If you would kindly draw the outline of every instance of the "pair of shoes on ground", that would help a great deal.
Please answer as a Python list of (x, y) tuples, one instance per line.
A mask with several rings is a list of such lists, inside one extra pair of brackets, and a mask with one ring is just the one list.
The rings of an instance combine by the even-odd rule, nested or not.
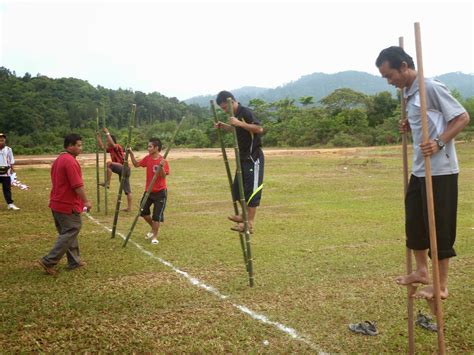
[(57, 272), (53, 267), (46, 265), (42, 259), (40, 259), (39, 258), (38, 263), (44, 270), (47, 274), (52, 275), (56, 275), (57, 273)]
[(349, 324), (349, 326), (348, 326), (351, 331), (365, 335), (374, 336), (378, 334), (378, 332), (376, 328), (376, 323), (374, 322), (367, 321), (363, 322), (354, 324)]
[(431, 317), (423, 314), (419, 311), (416, 318), (415, 324), (421, 327), (426, 330), (432, 331), (433, 332), (437, 332), (437, 323), (433, 322)]
[(19, 210), (21, 209), (14, 204), (12, 203), (10, 204), (8, 204), (8, 210)]
[(158, 239), (154, 238), (153, 237), (154, 237), (154, 233), (150, 232), (148, 232), (145, 237), (145, 239), (148, 239), (153, 238), (151, 241), (151, 244), (157, 244), (159, 243)]

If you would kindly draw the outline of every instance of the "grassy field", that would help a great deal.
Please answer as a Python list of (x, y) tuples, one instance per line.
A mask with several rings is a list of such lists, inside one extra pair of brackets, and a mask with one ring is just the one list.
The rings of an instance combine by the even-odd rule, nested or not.
[[(132, 237), (133, 242), (123, 249), (121, 238), (111, 239), (104, 226), (110, 227), (118, 186), (114, 175), (109, 195), (109, 215), (94, 210), (90, 213), (101, 225), (85, 217), (80, 237), (81, 254), (88, 265), (82, 269), (66, 272), (64, 259), (55, 278), (47, 275), (35, 265), (36, 260), (48, 252), (56, 238), (51, 213), (47, 207), (50, 186), (49, 169), (24, 167), (18, 169), (20, 179), (31, 186), (31, 191), (14, 190), (14, 200), (22, 210), (15, 213), (0, 207), (0, 316), (0, 348), (2, 352), (96, 352), (100, 351), (139, 352), (313, 353), (317, 351), (353, 353), (405, 352), (407, 348), (406, 321), (406, 290), (393, 282), (394, 277), (404, 272), (404, 224), (402, 175), (399, 146), (327, 154), (267, 156), (265, 186), (252, 241), (256, 286), (249, 289), (237, 234), (229, 230), (231, 223), (225, 219), (232, 209), (223, 163), (218, 159), (182, 158), (173, 160), (170, 152), (169, 198), (158, 246), (153, 246), (142, 237), (148, 230), (141, 219)], [(474, 143), (457, 145), (461, 165), (457, 249), (458, 255), (451, 263), (450, 298), (444, 304), (446, 345), (448, 353), (473, 353), (474, 296), (474, 224), (473, 219)], [(436, 352), (436, 335), (415, 327), (416, 350), (425, 353)], [(380, 334), (374, 338), (351, 333), (346, 325), (366, 320), (376, 321)], [(294, 330), (303, 338), (294, 338), (271, 324), (265, 324), (238, 310), (237, 305), (246, 306), (255, 313)], [(220, 297), (197, 286), (146, 251), (219, 291)], [(136, 202), (143, 191), (144, 171), (135, 169), (131, 177)], [(95, 201), (95, 169), (86, 166), (83, 170), (88, 194)], [(121, 213), (118, 230), (125, 235), (135, 214)], [(427, 312), (426, 303), (416, 300), (415, 309)]]

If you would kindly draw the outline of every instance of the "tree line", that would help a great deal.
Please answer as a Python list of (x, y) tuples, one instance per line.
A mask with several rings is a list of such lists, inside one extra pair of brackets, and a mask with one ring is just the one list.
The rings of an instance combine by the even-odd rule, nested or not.
[[(121, 143), (125, 144), (132, 103), (137, 105), (136, 123), (133, 132), (132, 146), (136, 149), (145, 149), (148, 137), (157, 136), (167, 142), (181, 117), (187, 117), (176, 139), (177, 146), (197, 148), (218, 146), (216, 131), (213, 127), (210, 110), (196, 105), (188, 105), (175, 98), (169, 98), (157, 92), (147, 94), (129, 89), (112, 90), (100, 86), (94, 87), (86, 81), (73, 78), (52, 79), (41, 75), (34, 77), (27, 73), (22, 78), (6, 68), (0, 67), (0, 131), (7, 134), (9, 143), (17, 154), (59, 153), (62, 149), (63, 136), (71, 132), (82, 134), (85, 152), (93, 152), (95, 148), (96, 109), (99, 108), (101, 122), (104, 115), (108, 127)], [(264, 146), (289, 147), (334, 146), (339, 147), (393, 144), (399, 142), (398, 125), (400, 114), (399, 99), (393, 97), (390, 92), (381, 92), (374, 95), (368, 95), (345, 88), (340, 88), (315, 103), (312, 96), (304, 96), (297, 99), (288, 98), (272, 102), (255, 99), (250, 100), (248, 105), (265, 127)], [(464, 98), (455, 90), (454, 95), (467, 109), (471, 117), (474, 117), (474, 97)], [(462, 133), (461, 139), (472, 139), (474, 130), (472, 125)], [(232, 136), (224, 135), (226, 144), (232, 147)], [(224, 121), (224, 112), (220, 112)]]

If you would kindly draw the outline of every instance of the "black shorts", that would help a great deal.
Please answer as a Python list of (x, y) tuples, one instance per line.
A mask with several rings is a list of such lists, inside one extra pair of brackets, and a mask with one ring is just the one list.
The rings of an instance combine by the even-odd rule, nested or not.
[[(248, 207), (257, 207), (260, 203), (263, 185), (264, 169), (264, 156), (262, 151), (260, 149), (260, 153), (256, 159), (249, 158), (248, 160), (241, 160), (245, 200)], [(233, 182), (232, 193), (233, 199), (236, 201), (240, 200), (239, 188), (237, 175), (236, 175)]]
[[(149, 196), (141, 213), (141, 216), (149, 216), (151, 213), (150, 208), (152, 204), (154, 205), (153, 209), (153, 213), (152, 220), (158, 222), (164, 222), (164, 211), (166, 206), (167, 196), (167, 190), (165, 189), (158, 192), (152, 192)], [(146, 191), (143, 196), (141, 202), (145, 196)]]
[[(131, 189), (129, 181), (130, 173), (130, 167), (127, 167), (127, 168), (124, 175), (123, 191), (127, 196), (130, 192), (131, 194)], [(111, 163), (111, 169), (114, 173), (118, 174), (120, 179), (122, 178), (122, 167), (124, 166), (118, 163)]]
[[(436, 231), (438, 255), (439, 260), (456, 256), (454, 245), (456, 237), (457, 204), (458, 196), (458, 173), (453, 175), (433, 176), (432, 178)], [(425, 178), (421, 178), (411, 175), (409, 184), (405, 198), (406, 232), (407, 239), (406, 245), (409, 249), (418, 250), (425, 250), (430, 248), (429, 231)]]

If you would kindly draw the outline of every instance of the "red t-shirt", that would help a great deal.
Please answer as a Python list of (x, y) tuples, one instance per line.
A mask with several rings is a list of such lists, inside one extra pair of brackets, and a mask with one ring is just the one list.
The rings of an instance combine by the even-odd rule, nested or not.
[(110, 153), (111, 158), (113, 163), (119, 163), (123, 165), (124, 161), (124, 152), (122, 148), (119, 144), (115, 144), (114, 147), (110, 148), (107, 148), (107, 152)]
[(81, 168), (75, 157), (68, 153), (61, 153), (54, 162), (51, 169), (51, 175), (52, 187), (50, 195), (50, 201), (49, 206), (53, 211), (68, 214), (70, 214), (74, 211), (80, 213), (83, 211), (84, 203), (74, 190), (83, 186), (83, 182)]
[[(160, 154), (157, 159), (153, 159), (150, 155), (148, 155), (138, 162), (140, 167), (146, 167), (146, 183), (145, 192), (152, 181), (155, 171), (159, 166), (159, 164), (163, 158)], [(154, 184), (151, 192), (158, 192), (162, 190), (166, 189), (166, 179), (162, 178), (159, 174)], [(169, 166), (166, 160), (163, 167), (166, 175), (169, 175)]]

